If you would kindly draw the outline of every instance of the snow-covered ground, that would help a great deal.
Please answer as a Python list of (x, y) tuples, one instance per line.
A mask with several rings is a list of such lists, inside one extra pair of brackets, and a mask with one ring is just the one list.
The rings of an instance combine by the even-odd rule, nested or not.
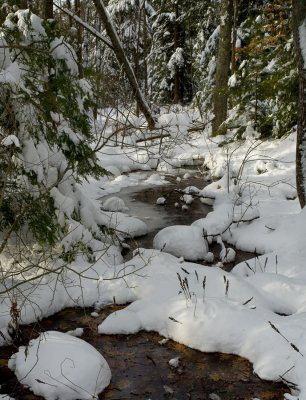
[[(91, 267), (81, 256), (63, 273), (64, 280), (50, 274), (42, 279), (43, 285), (33, 286), (33, 282), (25, 283), (21, 289), (31, 302), (26, 301), (20, 306), (21, 321), (26, 323), (53, 313), (67, 306), (95, 304), (97, 308), (113, 303), (130, 303), (126, 308), (109, 316), (99, 327), (100, 334), (133, 333), (143, 330), (152, 330), (201, 351), (219, 351), (244, 356), (253, 363), (255, 372), (263, 379), (280, 380), (290, 384), (293, 392), (285, 398), (306, 400), (306, 277), (305, 264), (306, 210), (300, 211), (295, 188), (295, 134), (281, 140), (260, 142), (249, 128), (242, 143), (232, 142), (230, 137), (211, 140), (205, 135), (192, 133), (187, 144), (186, 139), (177, 145), (169, 144), (161, 152), (158, 145), (149, 161), (144, 146), (135, 149), (106, 146), (101, 154), (101, 163), (115, 175), (85, 184), (88, 196), (95, 199), (114, 194), (120, 198), (120, 189), (127, 186), (148, 187), (165, 183), (164, 172), (173, 166), (192, 165), (201, 161), (199, 168), (207, 178), (207, 167), (214, 181), (204, 188), (192, 189), (203, 201), (213, 205), (213, 210), (207, 217), (194, 222), (190, 227), (167, 227), (156, 236), (154, 243), (155, 249), (141, 249), (129, 263), (124, 263), (116, 246), (112, 245), (100, 253)], [(118, 227), (123, 238), (130, 232), (135, 236), (146, 233), (145, 223), (129, 216), (125, 205), (116, 198), (103, 203), (104, 212), (112, 227)], [(210, 258), (209, 245), (213, 241), (220, 243), (223, 263), (235, 257), (232, 247), (261, 254), (248, 262), (237, 265), (231, 273), (225, 272), (221, 263), (210, 267), (186, 261)], [(4, 297), (0, 305), (2, 335), (8, 338), (7, 326), (10, 320), (11, 297)], [(35, 380), (35, 387), (28, 378), (26, 383), (35, 391), (50, 399), (48, 386)], [(149, 178), (145, 171), (156, 164), (158, 159), (158, 172)], [(21, 379), (26, 364), (32, 362), (30, 357), (22, 360)], [(12, 364), (17, 371), (18, 356)], [(45, 376), (40, 376), (38, 380), (44, 382)], [(132, 173), (135, 168), (144, 171)], [(130, 137), (131, 144), (137, 142)], [(186, 118), (181, 116), (182, 125)], [(12, 295), (20, 297), (17, 291)], [(192, 195), (190, 190), (185, 194)]]

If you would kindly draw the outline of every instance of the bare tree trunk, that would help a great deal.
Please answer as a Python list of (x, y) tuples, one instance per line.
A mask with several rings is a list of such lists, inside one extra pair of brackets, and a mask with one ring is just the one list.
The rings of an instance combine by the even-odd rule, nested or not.
[(233, 75), (236, 71), (236, 47), (238, 23), (238, 0), (233, 0), (233, 13), (232, 32), (232, 45), (231, 64), (231, 74)]
[(302, 52), (301, 34), (304, 36), (304, 45), (306, 40), (306, 4), (305, 0), (292, 0), (293, 10), (293, 31), (297, 54), (299, 73), (299, 90), (298, 113), (297, 141), (296, 154), (296, 173), (297, 191), (300, 204), (303, 209), (306, 203), (306, 53), (306, 49)]
[(221, 0), (221, 11), (220, 32), (216, 70), (216, 79), (213, 99), (214, 117), (212, 126), (213, 134), (217, 134), (220, 126), (227, 118), (227, 95), (228, 81), (230, 69), (231, 53), (231, 38), (233, 18), (233, 0)]
[[(79, 72), (79, 77), (83, 79), (84, 74), (83, 67), (83, 53), (82, 49), (83, 35), (83, 30), (82, 26), (79, 26), (77, 30), (77, 47), (76, 51), (77, 57), (77, 61)], [(81, 7), (81, 2), (80, 0), (76, 0), (74, 1), (75, 5), (75, 14), (81, 19), (83, 19)]]
[(144, 58), (143, 56), (144, 74), (144, 78), (143, 76), (144, 82), (144, 92), (147, 97), (148, 91), (148, 64), (147, 57), (149, 53), (150, 49), (149, 48), (149, 41), (148, 36), (147, 21), (146, 10), (143, 3), (142, 15), (143, 33), (143, 50)]
[[(174, 104), (178, 104), (180, 101), (181, 97), (180, 82), (180, 78), (179, 74), (180, 74), (179, 68), (176, 64), (175, 68), (174, 77), (174, 98), (173, 100)], [(179, 39), (179, 24), (178, 19), (179, 21), (179, 15), (178, 2), (176, 2), (175, 5), (175, 17), (174, 38), (174, 48), (176, 49), (180, 46)]]
[(43, 18), (46, 19), (52, 19), (54, 18), (53, 7), (53, 0), (44, 0), (43, 9)]
[(114, 52), (118, 61), (122, 67), (133, 90), (136, 100), (138, 104), (139, 108), (144, 115), (147, 121), (149, 129), (154, 129), (155, 125), (155, 121), (152, 115), (151, 111), (142, 94), (133, 70), (125, 54), (124, 50), (107, 11), (102, 0), (93, 0), (93, 1), (104, 25), (106, 31), (111, 40), (113, 46)]
[(27, 0), (21, 0), (20, 3), (20, 9), (27, 9), (28, 8), (28, 4)]

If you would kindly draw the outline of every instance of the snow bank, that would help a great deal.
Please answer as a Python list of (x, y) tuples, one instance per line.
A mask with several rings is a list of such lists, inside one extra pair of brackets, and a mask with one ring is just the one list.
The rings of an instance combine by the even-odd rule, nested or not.
[(13, 355), (9, 362), (9, 366), (15, 373), (19, 381), (23, 384), (27, 386), (37, 395), (43, 396), (46, 400), (54, 400), (59, 399), (72, 400), (77, 399), (82, 400), (97, 399), (99, 393), (105, 389), (109, 384), (111, 379), (111, 372), (107, 363), (100, 353), (90, 345), (84, 341), (66, 334), (53, 331), (42, 333), (37, 339), (31, 340), (27, 347), (22, 346), (17, 353)]

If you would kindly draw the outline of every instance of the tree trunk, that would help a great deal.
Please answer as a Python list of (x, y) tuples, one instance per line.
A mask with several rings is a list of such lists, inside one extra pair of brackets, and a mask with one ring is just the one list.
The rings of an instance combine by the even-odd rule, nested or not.
[[(180, 77), (180, 73), (179, 68), (176, 64), (175, 68), (174, 79), (174, 98), (173, 100), (174, 104), (178, 104), (180, 102), (181, 98)], [(179, 46), (180, 48), (179, 37), (179, 33), (180, 29), (179, 24), (180, 24), (179, 19), (178, 1), (175, 4), (175, 16), (174, 37), (174, 47), (175, 51)]]
[(296, 48), (299, 73), (299, 89), (298, 112), (298, 119), (296, 153), (296, 175), (297, 191), (300, 204), (303, 209), (306, 203), (306, 49), (305, 47), (302, 52), (302, 46), (301, 37), (303, 34), (303, 43), (306, 48), (306, 5), (305, 0), (293, 0), (293, 28), (294, 40)]
[(106, 31), (111, 40), (113, 46), (114, 52), (119, 63), (122, 67), (132, 88), (137, 102), (141, 111), (144, 115), (148, 124), (149, 129), (154, 129), (155, 125), (155, 121), (152, 115), (148, 105), (145, 100), (142, 94), (133, 70), (126, 56), (123, 48), (119, 38), (104, 4), (102, 0), (93, 0), (93, 1), (104, 25)]
[[(83, 53), (82, 49), (83, 39), (83, 30), (82, 26), (79, 26), (77, 30), (77, 47), (76, 51), (77, 57), (77, 61), (79, 72), (79, 77), (83, 79), (84, 74), (83, 67)], [(81, 19), (83, 19), (81, 7), (81, 1), (79, 0), (75, 0), (74, 2), (75, 10), (75, 14)]]
[(231, 38), (233, 18), (233, 0), (221, 0), (221, 10), (220, 33), (218, 51), (216, 66), (216, 79), (213, 99), (214, 117), (212, 130), (214, 135), (217, 134), (220, 126), (227, 118), (227, 91), (231, 57)]
[(236, 43), (237, 39), (238, 19), (238, 0), (233, 0), (233, 13), (232, 32), (232, 44), (231, 63), (231, 74), (233, 75), (236, 71)]
[(53, 0), (44, 0), (43, 9), (43, 18), (46, 19), (52, 19), (54, 18), (53, 7)]
[(20, 9), (27, 9), (28, 7), (28, 6), (27, 2), (28, 4), (27, 0), (21, 0), (20, 3)]

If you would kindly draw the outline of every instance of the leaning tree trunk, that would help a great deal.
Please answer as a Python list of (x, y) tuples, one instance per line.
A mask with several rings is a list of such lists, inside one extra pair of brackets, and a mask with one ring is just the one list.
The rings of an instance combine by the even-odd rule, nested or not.
[(216, 65), (216, 75), (213, 99), (214, 117), (212, 127), (213, 134), (217, 134), (220, 126), (227, 118), (227, 91), (231, 57), (231, 38), (233, 19), (233, 0), (221, 0), (221, 10), (220, 33), (218, 51)]
[(306, 203), (306, 0), (293, 0), (293, 31), (296, 48), (299, 73), (299, 89), (298, 112), (297, 142), (296, 153), (296, 175), (297, 191), (300, 204), (303, 209)]
[(144, 98), (140, 89), (136, 78), (133, 70), (127, 58), (122, 45), (108, 13), (104, 4), (102, 0), (93, 0), (102, 22), (109, 37), (112, 43), (114, 52), (116, 57), (118, 61), (122, 67), (132, 88), (138, 105), (140, 110), (144, 115), (148, 124), (149, 129), (154, 129), (155, 125), (155, 121), (152, 115), (149, 107)]

